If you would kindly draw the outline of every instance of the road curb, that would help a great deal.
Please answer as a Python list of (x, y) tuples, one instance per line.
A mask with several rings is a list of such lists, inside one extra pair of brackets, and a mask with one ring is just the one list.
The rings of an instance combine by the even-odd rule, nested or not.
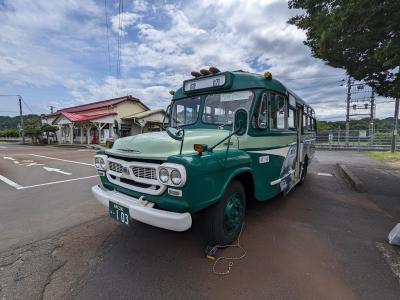
[(356, 191), (362, 193), (366, 192), (365, 186), (363, 184), (359, 178), (345, 165), (338, 163), (337, 162), (337, 167), (339, 171), (339, 172), (350, 184)]

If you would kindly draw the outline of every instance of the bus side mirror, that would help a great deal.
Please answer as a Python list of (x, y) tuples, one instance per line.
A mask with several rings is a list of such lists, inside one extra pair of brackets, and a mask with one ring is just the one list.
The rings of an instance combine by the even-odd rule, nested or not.
[(277, 95), (276, 94), (272, 100), (272, 103), (271, 103), (274, 110), (277, 111), (279, 110), (280, 106), (280, 97)]
[(234, 132), (236, 132), (236, 134), (240, 136), (244, 134), (245, 134), (247, 127), (247, 123), (248, 115), (246, 110), (242, 109), (238, 109), (235, 113), (234, 118)]

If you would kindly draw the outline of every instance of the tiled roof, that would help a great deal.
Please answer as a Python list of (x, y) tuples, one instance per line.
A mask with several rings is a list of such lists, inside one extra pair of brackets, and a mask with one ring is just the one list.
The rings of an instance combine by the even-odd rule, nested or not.
[(58, 110), (52, 114), (47, 115), (47, 116), (58, 115), (62, 112), (68, 112), (73, 113), (87, 111), (102, 108), (111, 106), (127, 101), (131, 101), (136, 102), (141, 104), (147, 109), (149, 109), (145, 104), (138, 99), (130, 95), (127, 96), (99, 101), (81, 105), (77, 106), (70, 107)]
[(134, 118), (139, 119), (143, 118), (159, 113), (164, 113), (166, 112), (162, 109), (155, 109), (153, 110), (149, 110), (138, 113), (124, 117), (124, 119), (132, 119)]
[(94, 115), (85, 115), (76, 113), (64, 112), (59, 113), (62, 115), (72, 122), (84, 121), (93, 120), (108, 116), (117, 114), (115, 113), (106, 113)]

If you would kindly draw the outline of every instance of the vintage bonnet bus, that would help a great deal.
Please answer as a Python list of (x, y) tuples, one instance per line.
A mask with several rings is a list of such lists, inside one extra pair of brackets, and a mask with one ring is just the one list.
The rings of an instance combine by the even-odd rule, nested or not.
[(95, 166), (100, 174), (101, 184), (92, 187), (93, 195), (109, 209), (110, 216), (121, 223), (128, 224), (133, 219), (162, 228), (177, 231), (185, 231), (191, 227), (193, 214), (201, 212), (207, 241), (211, 245), (224, 245), (233, 242), (240, 232), (245, 216), (246, 200), (266, 201), (281, 193), (285, 194), (304, 181), (315, 150), (314, 146), (316, 123), (314, 110), (268, 72), (262, 75), (242, 71), (222, 72), (212, 66), (209, 70), (203, 69), (199, 72), (192, 72), (192, 78), (183, 82), (183, 86), (174, 93), (168, 111), (169, 120), (166, 131), (146, 133), (117, 139), (111, 148), (97, 152), (95, 159)]

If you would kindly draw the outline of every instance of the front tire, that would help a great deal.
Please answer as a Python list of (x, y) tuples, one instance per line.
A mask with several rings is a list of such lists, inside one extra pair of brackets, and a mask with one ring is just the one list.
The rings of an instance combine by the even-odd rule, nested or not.
[(243, 185), (238, 181), (232, 181), (228, 187), (219, 202), (207, 209), (206, 213), (203, 218), (206, 240), (207, 238), (208, 245), (225, 245), (233, 243), (237, 238), (243, 226), (246, 204), (246, 194)]

